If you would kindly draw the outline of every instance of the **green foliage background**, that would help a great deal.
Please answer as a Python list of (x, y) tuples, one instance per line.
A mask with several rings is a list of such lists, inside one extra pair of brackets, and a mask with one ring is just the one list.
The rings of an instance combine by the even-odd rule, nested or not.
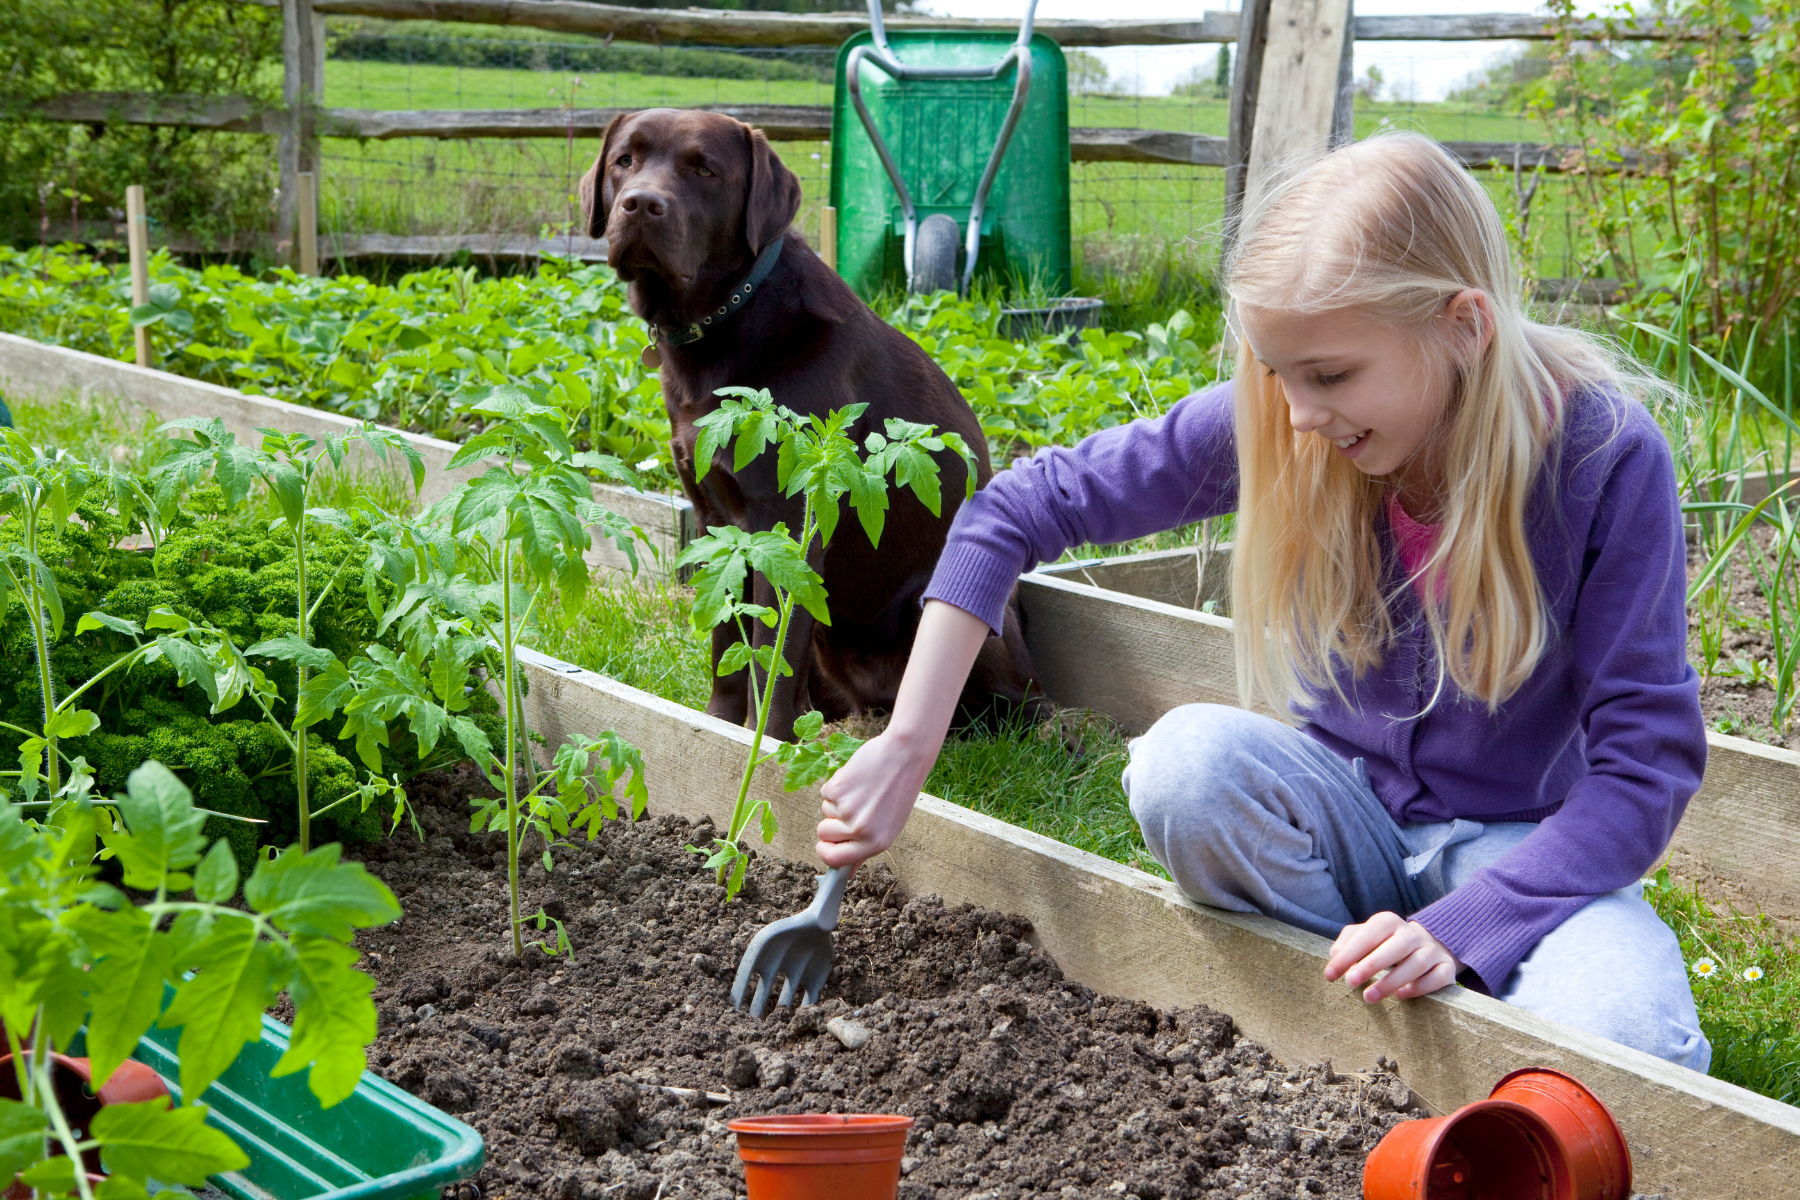
[[(141, 623), (159, 605), (216, 625), (244, 645), (294, 632), (295, 578), (288, 541), (269, 532), (267, 514), (256, 510), (228, 512), (218, 487), (208, 482), (189, 491), (173, 529), (155, 550), (132, 548), (140, 537), (97, 500), (85, 500), (61, 535), (48, 535), (42, 550), (55, 567), (69, 621), (52, 654), (54, 684), (62, 696), (130, 648), (129, 639), (104, 631), (73, 636), (74, 616), (95, 609)], [(101, 684), (89, 705), (103, 721), (95, 733), (63, 742), (65, 754), (87, 758), (102, 794), (122, 788), (132, 769), (153, 758), (176, 770), (202, 807), (267, 822), (261, 826), (211, 817), (207, 836), (226, 838), (247, 872), (258, 845), (285, 846), (294, 840), (296, 793), (287, 749), (248, 699), (219, 716), (208, 716), (208, 700), (197, 686), (179, 687), (172, 666), (160, 661)], [(327, 529), (319, 533), (308, 560), (309, 575), (320, 582), (343, 570), (315, 617), (312, 642), (347, 659), (377, 638), (360, 581), (365, 552), (349, 535)], [(41, 722), (42, 709), (29, 632), (23, 611), (14, 604), (0, 619), (0, 719), (31, 729)], [(353, 791), (361, 773), (347, 744), (335, 744), (335, 722), (311, 732), (312, 808), (316, 810)], [(350, 802), (319, 818), (319, 841), (365, 842), (382, 836), (386, 813)], [(384, 769), (403, 778), (457, 755), (447, 747), (422, 764), (409, 737), (397, 736), (383, 754)], [(283, 664), (264, 659), (257, 663), (277, 686), (289, 711), (293, 705), (293, 672)], [(492, 727), (494, 705), (483, 691), (474, 697), (480, 723)], [(0, 759), (16, 759), (19, 738), (0, 732)], [(16, 523), (0, 523), (0, 540), (16, 538)], [(22, 407), (27, 430), (32, 409)]]
[(0, 0), (0, 232), (0, 238), (37, 240), (41, 221), (106, 220), (110, 209), (122, 212), (127, 184), (144, 184), (148, 210), (167, 225), (223, 246), (270, 227), (274, 158), (267, 138), (115, 123), (93, 126), (17, 119), (39, 101), (62, 93), (129, 92), (212, 96), (242, 94), (279, 107), (281, 75), (267, 66), (280, 61), (280, 10), (232, 0)]

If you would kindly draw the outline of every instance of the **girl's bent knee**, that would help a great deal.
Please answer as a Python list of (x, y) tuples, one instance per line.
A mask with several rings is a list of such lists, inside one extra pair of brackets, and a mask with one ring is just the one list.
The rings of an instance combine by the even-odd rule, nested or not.
[(1201, 703), (1180, 706), (1164, 714), (1146, 733), (1130, 742), (1131, 767), (1143, 773), (1173, 770), (1189, 776), (1215, 772), (1228, 763), (1256, 753), (1256, 749), (1268, 738), (1267, 726), (1281, 727), (1269, 718), (1227, 705)]

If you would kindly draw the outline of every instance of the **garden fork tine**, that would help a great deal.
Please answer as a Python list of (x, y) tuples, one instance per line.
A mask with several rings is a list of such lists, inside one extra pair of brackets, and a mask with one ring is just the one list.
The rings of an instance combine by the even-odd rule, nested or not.
[(777, 975), (786, 976), (778, 1003), (784, 1007), (797, 1000), (802, 1006), (817, 1002), (833, 962), (833, 940), (831, 934), (837, 922), (845, 886), (853, 868), (836, 867), (820, 876), (817, 893), (807, 910), (764, 926), (751, 940), (741, 960), (732, 989), (733, 1006), (741, 1009), (751, 978), (761, 976), (751, 1003), (751, 1015), (760, 1018), (764, 1013)]

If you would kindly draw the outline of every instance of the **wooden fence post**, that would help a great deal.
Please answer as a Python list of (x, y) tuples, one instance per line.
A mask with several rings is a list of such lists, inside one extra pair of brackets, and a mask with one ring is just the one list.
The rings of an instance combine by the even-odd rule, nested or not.
[(1234, 238), (1244, 196), (1271, 5), (1271, 0), (1244, 0), (1235, 52), (1226, 153), (1226, 187), (1224, 229), (1224, 244), (1228, 247)]
[[(143, 186), (139, 185), (128, 185), (126, 193), (128, 251), (132, 301), (134, 307), (148, 304), (148, 267), (147, 224)], [(150, 330), (148, 326), (135, 326), (134, 332), (136, 366), (151, 367)]]
[(284, 105), (285, 115), (279, 140), (278, 159), (280, 176), (275, 249), (278, 261), (292, 264), (298, 256), (298, 242), (300, 174), (319, 172), (316, 115), (322, 101), (324, 46), (324, 18), (313, 11), (312, 0), (281, 0), (283, 19)]
[(1248, 160), (1243, 205), (1251, 208), (1276, 167), (1299, 165), (1323, 155), (1333, 142), (1334, 118), (1339, 112), (1344, 58), (1353, 37), (1350, 0), (1272, 0)]
[(1346, 5), (1343, 21), (1343, 39), (1340, 51), (1336, 96), (1328, 148), (1335, 149), (1354, 141), (1354, 63), (1355, 27), (1354, 0), (1350, 0)]
[(317, 227), (317, 175), (310, 170), (297, 174), (297, 226), (298, 272), (303, 275), (315, 275), (319, 274)]

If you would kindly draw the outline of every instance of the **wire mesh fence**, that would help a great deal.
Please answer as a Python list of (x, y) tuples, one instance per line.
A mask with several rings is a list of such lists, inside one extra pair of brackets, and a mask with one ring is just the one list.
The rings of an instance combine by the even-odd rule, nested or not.
[[(367, 24), (333, 35), (325, 68), (325, 106), (358, 109), (580, 109), (710, 105), (831, 105), (836, 50), (639, 46), (575, 37), (409, 23), (371, 30)], [(324, 140), (324, 224), (326, 234), (559, 233), (580, 225), (574, 186), (599, 149), (594, 138)], [(1205, 269), (1215, 255), (1225, 184), (1219, 168), (1172, 163), (1076, 161), (1071, 167), (1072, 226), (1078, 270), (1125, 274)], [(1070, 126), (1156, 129), (1224, 136), (1227, 130), (1229, 57), (1221, 68), (1218, 45), (1071, 50)], [(1358, 137), (1385, 127), (1415, 129), (1442, 140), (1534, 143), (1548, 139), (1543, 127), (1514, 107), (1427, 99), (1449, 73), (1477, 74), (1496, 56), (1493, 44), (1469, 43), (1406, 54), (1394, 45), (1379, 46), (1378, 81), (1361, 75), (1355, 116)], [(1546, 175), (1530, 195), (1535, 273), (1540, 277), (1575, 276), (1573, 212), (1564, 180)], [(780, 142), (776, 150), (803, 183), (802, 230), (813, 235), (830, 184), (828, 142)], [(1517, 212), (1520, 196), (1534, 181), (1496, 170), (1485, 176), (1503, 212)]]

